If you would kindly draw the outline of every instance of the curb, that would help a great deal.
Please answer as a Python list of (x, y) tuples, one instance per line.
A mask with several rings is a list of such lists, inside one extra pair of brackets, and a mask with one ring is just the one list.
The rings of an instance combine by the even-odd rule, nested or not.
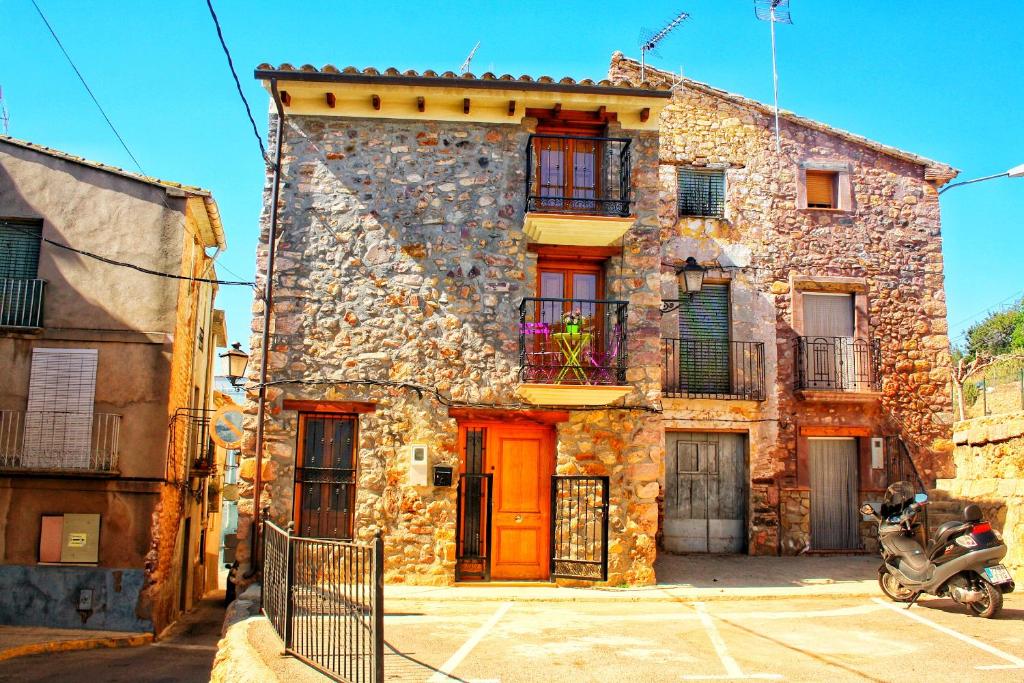
[(154, 637), (152, 633), (142, 633), (137, 635), (99, 638), (89, 638), (70, 640), (33, 643), (0, 650), (0, 661), (21, 657), (51, 653), (76, 651), (105, 648), (121, 648), (142, 646), (154, 642)]
[(848, 589), (825, 592), (803, 592), (796, 590), (789, 592), (768, 592), (745, 593), (740, 589), (724, 589), (720, 592), (710, 593), (675, 593), (664, 591), (654, 594), (618, 593), (614, 594), (594, 592), (588, 595), (566, 595), (480, 594), (459, 595), (428, 593), (401, 595), (385, 595), (385, 604), (408, 602), (528, 602), (610, 603), (723, 601), (804, 599), (842, 599), (878, 597), (880, 592), (872, 581), (872, 587), (863, 589)]

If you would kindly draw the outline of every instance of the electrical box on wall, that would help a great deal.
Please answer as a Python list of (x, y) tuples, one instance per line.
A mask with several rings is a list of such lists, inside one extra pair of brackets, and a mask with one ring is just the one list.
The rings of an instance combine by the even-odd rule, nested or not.
[(411, 444), (409, 447), (409, 459), (408, 484), (412, 486), (429, 486), (428, 476), (429, 472), (428, 461), (428, 447), (424, 444)]
[(434, 467), (433, 472), (433, 485), (436, 487), (448, 487), (452, 486), (453, 480), (453, 467), (446, 465), (439, 465)]
[(884, 469), (884, 441), (882, 437), (871, 437), (871, 467), (874, 469)]

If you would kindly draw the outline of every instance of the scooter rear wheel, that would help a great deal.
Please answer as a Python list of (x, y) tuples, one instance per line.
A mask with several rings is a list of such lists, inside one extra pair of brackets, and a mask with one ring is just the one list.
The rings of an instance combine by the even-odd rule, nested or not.
[(1001, 591), (996, 587), (986, 581), (980, 580), (980, 586), (985, 595), (984, 599), (978, 602), (968, 603), (974, 614), (983, 618), (991, 618), (997, 615), (1001, 609), (1003, 604), (1003, 596)]
[(898, 579), (883, 567), (879, 572), (878, 582), (881, 589), (892, 601), (905, 603), (909, 602), (914, 598), (914, 592), (910, 589), (905, 587), (899, 583)]

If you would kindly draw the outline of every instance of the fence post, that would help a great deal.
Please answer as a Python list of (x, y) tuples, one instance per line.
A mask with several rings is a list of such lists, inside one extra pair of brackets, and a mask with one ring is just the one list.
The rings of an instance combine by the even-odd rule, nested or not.
[(286, 652), (291, 649), (292, 643), (293, 601), (294, 565), (294, 551), (295, 545), (292, 541), (292, 536), (293, 522), (290, 522), (285, 529), (287, 546), (285, 570), (285, 618), (283, 640)]
[(984, 417), (985, 416), (989, 415), (987, 403), (987, 376), (982, 381), (983, 412)]
[(374, 683), (384, 683), (384, 584), (383, 578), (384, 556), (384, 550), (381, 532), (378, 530), (375, 535), (373, 548), (374, 594), (373, 626), (374, 648)]

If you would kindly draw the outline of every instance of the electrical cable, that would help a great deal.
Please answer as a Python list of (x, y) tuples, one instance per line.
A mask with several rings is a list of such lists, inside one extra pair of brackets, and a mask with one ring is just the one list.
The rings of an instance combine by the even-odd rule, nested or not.
[(187, 276), (162, 272), (134, 264), (113, 259), (51, 240), (31, 231), (22, 229), (8, 223), (6, 228), (31, 236), (56, 247), (94, 259), (110, 265), (129, 268), (147, 274), (172, 279), (206, 283), (229, 286), (247, 286), (255, 288), (255, 282), (222, 280)]
[(128, 155), (142, 174), (147, 175), (136, 157), (131, 151), (122, 137), (101, 105), (79, 69), (77, 67), (39, 6), (35, 0), (30, 0), (45, 25), (58, 46), (108, 125)]
[(219, 41), (227, 60), (229, 68), (235, 83), (238, 94), (242, 101), (260, 149), (262, 157), (267, 164), (271, 164), (266, 149), (254, 118), (249, 104), (245, 96), (236, 71), (230, 51), (226, 44), (218, 17), (213, 7), (211, 0), (205, 0), (215, 27)]

